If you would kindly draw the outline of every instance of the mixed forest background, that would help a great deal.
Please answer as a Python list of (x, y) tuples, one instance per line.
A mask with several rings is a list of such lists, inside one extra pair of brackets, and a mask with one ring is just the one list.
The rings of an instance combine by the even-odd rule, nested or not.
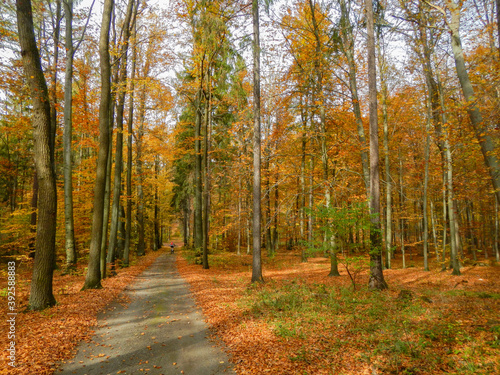
[[(94, 288), (119, 265), (128, 265), (130, 251), (140, 255), (159, 248), (174, 235), (180, 235), (206, 269), (210, 263), (210, 253), (226, 251), (238, 254), (255, 252), (256, 237), (262, 241), (263, 256), (274, 257), (281, 250), (293, 251), (303, 259), (321, 254), (331, 258), (331, 275), (338, 274), (338, 262), (352, 264), (376, 251), (383, 260), (383, 267), (390, 268), (393, 257), (402, 258), (402, 266), (448, 269), (459, 275), (461, 265), (499, 262), (499, 222), (500, 170), (498, 145), (500, 113), (499, 0), (382, 0), (372, 2), (373, 18), (367, 19), (367, 1), (319, 0), (261, 2), (260, 11), (260, 45), (255, 43), (255, 1), (205, 0), (74, 2), (70, 0), (42, 1), (32, 1), (33, 29), (47, 91), (50, 126), (47, 130), (48, 169), (53, 170), (56, 194), (52, 211), (56, 225), (52, 244), (38, 255), (36, 237), (39, 206), (51, 200), (38, 192), (46, 177), (36, 176), (37, 107), (33, 100), (31, 76), (23, 71), (18, 24), (22, 1), (3, 1), (0, 6), (0, 202), (0, 253), (7, 258), (35, 256), (35, 268), (44, 261), (32, 277), (47, 281), (56, 266), (70, 272), (77, 262), (89, 262), (85, 288)], [(380, 213), (369, 213), (370, 181), (374, 168), (370, 134), (380, 142)], [(369, 67), (376, 69), (377, 105), (378, 134), (369, 131)], [(261, 142), (260, 212), (254, 208), (256, 138)], [(260, 114), (256, 114), (255, 53), (260, 52)], [(35, 310), (55, 303), (46, 290), (29, 302)], [(372, 19), (375, 60), (368, 62), (368, 27)], [(373, 222), (379, 222), (380, 247), (374, 246)], [(256, 116), (260, 119), (260, 133), (254, 132)]]

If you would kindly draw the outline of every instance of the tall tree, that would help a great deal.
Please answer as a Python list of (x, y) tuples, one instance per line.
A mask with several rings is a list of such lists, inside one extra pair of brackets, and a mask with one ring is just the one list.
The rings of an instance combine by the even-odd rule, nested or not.
[(64, 199), (65, 229), (66, 268), (71, 269), (76, 263), (76, 251), (74, 233), (73, 200), (72, 165), (72, 94), (74, 49), (73, 42), (73, 29), (72, 25), (73, 19), (73, 0), (66, 0), (63, 2), (65, 11), (66, 29), (65, 33), (66, 41), (66, 61), (64, 91), (64, 120), (63, 143)]
[(366, 15), (367, 21), (367, 39), (368, 61), (369, 97), (370, 146), (370, 207), (371, 221), (370, 238), (371, 242), (370, 257), (370, 274), (369, 285), (370, 289), (386, 289), (387, 285), (384, 279), (382, 261), (382, 240), (380, 224), (380, 191), (379, 158), (378, 125), (377, 100), (376, 63), (375, 47), (374, 26), (373, 7), (372, 0), (365, 0)]
[(107, 258), (107, 262), (112, 264), (112, 268), (114, 273), (114, 265), (118, 233), (120, 204), (123, 163), (123, 118), (126, 92), (127, 72), (127, 57), (130, 34), (130, 26), (134, 8), (134, 0), (129, 0), (128, 3), (125, 17), (122, 28), (122, 39), (120, 52), (121, 60), (116, 90), (118, 99), (116, 110), (116, 127), (117, 131), (116, 140), (114, 184), (112, 210), (111, 216), (112, 218)]
[[(447, 22), (449, 29), (452, 48), (455, 64), (457, 74), (464, 97), (467, 103), (467, 110), (469, 118), (481, 148), (485, 164), (490, 175), (497, 199), (500, 199), (500, 163), (496, 155), (495, 145), (487, 125), (483, 120), (474, 91), (465, 63), (465, 59), (462, 47), (460, 34), (461, 10), (464, 1), (455, 2), (454, 0), (444, 0), (452, 18)], [(444, 17), (447, 17), (446, 12), (442, 7), (433, 6), (442, 12)]]
[(40, 62), (40, 57), (35, 38), (31, 0), (16, 0), (17, 21), (22, 60), (25, 74), (33, 104), (34, 146), (34, 153), (36, 172), (39, 183), (39, 196), (35, 262), (33, 271), (29, 301), (30, 310), (40, 310), (54, 305), (56, 301), (52, 289), (53, 270), (55, 259), (55, 246), (57, 203), (56, 182), (50, 145), (51, 137), (51, 127), (49, 98), (47, 86)]
[(111, 95), (111, 70), (109, 48), (109, 34), (111, 21), (111, 17), (114, 4), (114, 0), (105, 0), (103, 9), (99, 47), (101, 79), (101, 95), (99, 113), (99, 146), (96, 177), (94, 191), (94, 198), (91, 237), (88, 270), (83, 288), (81, 289), (93, 289), (101, 287), (100, 255), (103, 227), (104, 198), (106, 179), (106, 173), (108, 157), (110, 117)]
[(252, 0), (252, 7), (253, 29), (253, 103), (254, 129), (253, 152), (253, 223), (252, 227), (253, 231), (253, 251), (252, 274), (251, 282), (263, 282), (261, 258), (261, 164), (261, 129), (260, 106), (260, 49), (259, 26), (259, 5), (258, 0)]

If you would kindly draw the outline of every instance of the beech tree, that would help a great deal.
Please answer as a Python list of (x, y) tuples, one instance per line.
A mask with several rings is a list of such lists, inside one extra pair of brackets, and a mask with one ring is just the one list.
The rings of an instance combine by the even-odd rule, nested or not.
[(38, 182), (39, 186), (38, 191), (38, 216), (36, 236), (35, 259), (29, 301), (30, 310), (40, 310), (55, 305), (56, 301), (52, 289), (52, 282), (55, 258), (56, 216), (57, 208), (56, 185), (53, 156), (53, 147), (51, 147), (51, 123), (49, 97), (46, 83), (35, 38), (31, 0), (16, 0), (17, 21), (22, 60), (26, 78), (33, 104), (34, 148), (34, 155)]
[(372, 0), (365, 0), (365, 4), (367, 23), (367, 41), (368, 63), (369, 87), (370, 135), (370, 208), (371, 219), (370, 238), (371, 242), (370, 257), (370, 271), (369, 288), (379, 290), (386, 289), (387, 285), (384, 279), (383, 273), (382, 256), (382, 238), (380, 224), (380, 192), (379, 159), (378, 124), (377, 102), (376, 65), (374, 27), (373, 7)]
[(103, 9), (99, 47), (101, 78), (101, 98), (99, 110), (99, 147), (95, 185), (94, 192), (94, 202), (93, 209), (91, 239), (88, 269), (84, 285), (82, 289), (92, 289), (101, 288), (101, 280), (100, 259), (102, 235), (104, 225), (103, 220), (105, 187), (106, 181), (106, 173), (108, 158), (110, 116), (111, 94), (111, 72), (109, 50), (109, 32), (110, 28), (112, 11), (114, 4), (113, 0), (105, 0)]
[(253, 33), (253, 112), (254, 119), (253, 162), (253, 220), (252, 228), (253, 232), (252, 275), (251, 282), (263, 282), (261, 256), (261, 133), (260, 102), (260, 48), (259, 25), (259, 5), (258, 0), (252, 0), (252, 7)]

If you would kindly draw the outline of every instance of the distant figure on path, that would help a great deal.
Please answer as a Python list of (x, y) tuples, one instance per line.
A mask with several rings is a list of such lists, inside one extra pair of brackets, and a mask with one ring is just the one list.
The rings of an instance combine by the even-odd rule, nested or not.
[(174, 250), (175, 244), (173, 242), (173, 240), (170, 245), (171, 250), (171, 254), (175, 253), (174, 252)]

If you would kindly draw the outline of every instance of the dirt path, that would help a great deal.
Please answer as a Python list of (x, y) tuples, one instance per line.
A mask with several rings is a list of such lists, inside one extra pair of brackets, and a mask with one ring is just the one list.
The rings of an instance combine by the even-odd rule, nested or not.
[(175, 255), (165, 254), (157, 259), (153, 265), (137, 278), (136, 282), (128, 287), (125, 292), (132, 302), (126, 305), (116, 302), (111, 305), (110, 309), (99, 316), (99, 324), (91, 343), (81, 343), (77, 349), (77, 355), (58, 369), (55, 374), (73, 375), (124, 374), (178, 374), (195, 375), (234, 374), (224, 352), (207, 338), (209, 334), (208, 328), (189, 291), (186, 283), (177, 272), (175, 265)]

